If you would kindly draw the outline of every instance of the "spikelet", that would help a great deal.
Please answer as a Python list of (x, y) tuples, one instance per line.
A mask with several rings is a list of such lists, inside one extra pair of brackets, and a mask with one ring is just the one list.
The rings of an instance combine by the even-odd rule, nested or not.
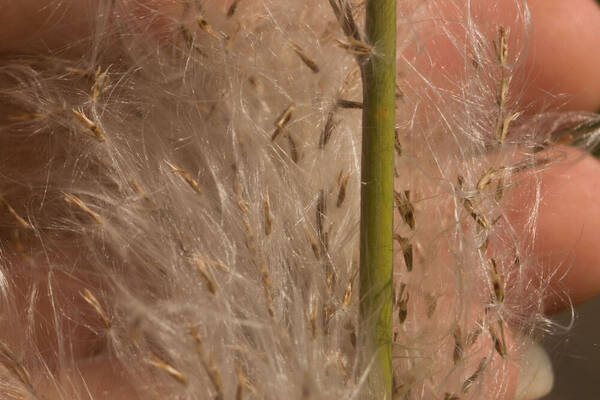
[[(0, 67), (0, 103), (7, 117), (0, 117), (0, 309), (0, 398), (42, 399), (160, 398), (165, 399), (354, 399), (367, 393), (358, 357), (358, 262), (360, 170), (361, 83), (358, 68), (366, 57), (377, 56), (362, 34), (363, 2), (340, 0), (260, 0), (200, 1), (147, 2), (102, 0), (85, 2), (95, 14), (87, 36), (52, 56), (3, 56)], [(507, 216), (510, 194), (518, 183), (521, 190), (537, 192), (533, 177), (560, 156), (553, 146), (568, 143), (590, 148), (597, 140), (598, 124), (585, 114), (526, 116), (520, 106), (514, 76), (520, 73), (529, 10), (516, 0), (518, 15), (514, 26), (501, 26), (495, 18), (480, 18), (460, 8), (453, 20), (462, 30), (443, 30), (456, 48), (465, 49), (466, 70), (439, 83), (418, 71), (427, 56), (406, 49), (418, 48), (431, 27), (421, 21), (441, 21), (441, 1), (399, 0), (398, 50), (412, 55), (399, 60), (396, 145), (395, 222), (394, 399), (496, 399), (510, 392), (506, 366), (519, 360), (519, 353), (543, 320), (539, 292), (526, 288), (536, 261), (531, 254), (532, 243), (517, 235)], [(534, 231), (538, 199), (531, 207), (530, 232)]]

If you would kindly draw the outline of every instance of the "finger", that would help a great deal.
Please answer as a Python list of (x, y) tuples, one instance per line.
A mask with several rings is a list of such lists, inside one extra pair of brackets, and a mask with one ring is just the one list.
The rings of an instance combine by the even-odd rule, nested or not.
[(567, 99), (557, 99), (554, 103), (564, 109), (597, 111), (600, 107), (600, 74), (597, 67), (600, 63), (600, 5), (594, 0), (530, 0), (533, 30), (531, 55), (528, 59), (528, 64), (532, 70), (530, 83), (527, 94), (529, 100), (547, 97), (548, 93), (554, 95), (567, 94)]
[[(565, 294), (569, 294), (574, 301), (581, 301), (594, 295), (600, 290), (600, 258), (593, 252), (595, 232), (600, 228), (600, 209), (594, 200), (600, 192), (593, 183), (600, 178), (598, 162), (573, 149), (564, 149), (568, 160), (553, 167), (541, 175), (541, 200), (535, 230), (528, 222), (530, 216), (524, 204), (533, 205), (535, 193), (522, 190), (535, 187), (535, 183), (519, 185), (515, 190), (515, 200), (506, 207), (515, 211), (511, 219), (520, 229), (522, 240), (534, 240), (534, 255), (540, 262), (542, 270), (538, 271), (545, 279), (551, 276), (553, 284), (547, 307), (555, 310), (567, 304)], [(600, 8), (593, 0), (579, 0), (567, 3), (556, 1), (532, 0), (530, 4), (533, 29), (524, 67), (525, 75), (517, 74), (510, 93), (518, 92), (520, 86), (525, 88), (524, 96), (512, 107), (536, 102), (537, 109), (550, 106), (549, 98), (564, 109), (581, 108), (595, 111), (600, 105), (600, 79), (595, 68), (596, 48), (600, 48), (600, 37), (597, 33), (600, 22)], [(460, 38), (464, 36), (464, 9), (455, 7), (453, 2), (433, 2), (420, 21), (426, 24), (431, 17), (443, 12), (445, 24), (434, 21), (431, 29), (423, 29), (425, 39), (422, 47), (409, 47), (402, 56), (416, 66), (423, 78), (436, 87), (452, 89), (456, 82), (466, 79), (464, 74), (472, 74), (472, 58), (466, 56)], [(508, 27), (509, 60), (516, 63), (519, 57), (520, 40), (525, 38), (525, 32), (518, 29), (520, 25), (514, 21), (520, 14), (513, 1), (504, 3), (497, 9), (485, 6), (490, 4), (482, 0), (470, 2), (472, 15), (479, 21), (487, 38), (494, 38), (494, 31), (500, 24)], [(565, 94), (569, 98), (553, 98), (547, 94)], [(585, 65), (573, 74), (573, 65)], [(579, 24), (571, 24), (574, 19), (585, 26), (582, 31)]]
[[(530, 112), (551, 107), (560, 107), (565, 110), (581, 109), (595, 112), (600, 106), (600, 76), (596, 67), (600, 62), (600, 54), (596, 49), (600, 48), (600, 7), (592, 0), (578, 0), (567, 2), (556, 0), (530, 0), (532, 28), (530, 33), (526, 28), (527, 11), (520, 2), (510, 1), (501, 3), (492, 7), (488, 0), (471, 0), (466, 8), (466, 3), (443, 0), (417, 4), (425, 10), (415, 10), (414, 6), (399, 2), (399, 16), (414, 15), (408, 23), (409, 29), (403, 29), (404, 21), (400, 26), (398, 39), (402, 57), (417, 68), (421, 78), (438, 88), (451, 89), (459, 82), (472, 79), (478, 69), (488, 69), (498, 67), (491, 64), (479, 64), (482, 60), (475, 54), (482, 49), (476, 49), (470, 41), (473, 27), (466, 22), (472, 18), (484, 38), (481, 46), (492, 48), (492, 40), (497, 39), (499, 26), (506, 27), (508, 44), (508, 65), (515, 68), (510, 88), (511, 104)], [(418, 26), (419, 45), (414, 44), (413, 26)], [(402, 43), (408, 39), (410, 43), (404, 48)]]
[(556, 311), (568, 305), (568, 298), (577, 303), (586, 300), (600, 292), (600, 252), (598, 252), (598, 233), (600, 229), (600, 162), (590, 156), (585, 156), (578, 149), (562, 148), (567, 159), (551, 167), (540, 175), (539, 213), (535, 225), (535, 231), (530, 230), (528, 207), (522, 205), (536, 202), (536, 192), (522, 190), (516, 191), (509, 207), (512, 221), (520, 227), (521, 235), (533, 240), (533, 252), (541, 265), (541, 276), (550, 279), (552, 286), (546, 302), (548, 311)]

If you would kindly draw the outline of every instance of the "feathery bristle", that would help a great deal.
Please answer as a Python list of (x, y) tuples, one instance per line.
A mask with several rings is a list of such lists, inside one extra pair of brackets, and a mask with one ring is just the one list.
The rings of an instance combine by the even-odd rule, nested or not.
[[(0, 304), (4, 328), (0, 328), (0, 397), (42, 399), (162, 398), (167, 399), (355, 399), (367, 392), (359, 351), (358, 245), (360, 220), (361, 62), (377, 55), (363, 37), (363, 3), (344, 0), (139, 1), (83, 0), (76, 4), (93, 15), (88, 33), (47, 55), (3, 55), (0, 66), (0, 102), (7, 112), (0, 119), (0, 234)], [(599, 125), (587, 114), (530, 116), (520, 103), (518, 81), (526, 38), (521, 28), (529, 23), (528, 9), (518, 0), (515, 27), (462, 10), (451, 21), (460, 28), (445, 29), (442, 1), (398, 0), (399, 7), (395, 206), (394, 399), (496, 399), (509, 393), (507, 370), (545, 319), (539, 299), (549, 280), (535, 275), (537, 261), (531, 251), (535, 238), (523, 237), (510, 222), (511, 196), (516, 189), (534, 194), (526, 233), (535, 232), (540, 183), (534, 177), (562, 156), (556, 145), (568, 143), (589, 149), (598, 142)], [(451, 68), (440, 80), (423, 72), (429, 56), (419, 48), (435, 27), (461, 52), (464, 69), (452, 76)], [(49, 2), (47, 8), (71, 7), (60, 2)]]

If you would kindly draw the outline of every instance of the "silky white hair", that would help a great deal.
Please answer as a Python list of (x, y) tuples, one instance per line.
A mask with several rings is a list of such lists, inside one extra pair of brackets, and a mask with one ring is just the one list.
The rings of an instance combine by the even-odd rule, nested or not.
[[(86, 399), (133, 398), (190, 399), (353, 399), (364, 394), (365, 368), (357, 361), (361, 84), (355, 53), (365, 48), (343, 30), (354, 23), (360, 34), (363, 2), (331, 0), (184, 1), (166, 11), (140, 7), (136, 0), (90, 1), (91, 35), (49, 55), (6, 55), (1, 59), (0, 176), (0, 318), (0, 394), (3, 399)], [(536, 175), (562, 155), (557, 143), (565, 129), (579, 128), (577, 143), (589, 149), (595, 139), (589, 114), (528, 115), (512, 76), (524, 76), (529, 15), (526, 5), (515, 0), (518, 16), (514, 26), (501, 26), (495, 18), (480, 19), (470, 1), (398, 0), (398, 57), (394, 344), (394, 399), (495, 399), (507, 392), (507, 363), (519, 360), (519, 350), (551, 323), (543, 317), (542, 299), (550, 277), (540, 275), (531, 291), (536, 262), (532, 252), (540, 192)], [(456, 71), (422, 72), (434, 57), (423, 43), (440, 31), (463, 65)], [(515, 185), (533, 195), (525, 235), (510, 224), (510, 193)], [(453, 15), (452, 20), (442, 17), (442, 4)], [(509, 339), (509, 327), (521, 333)], [(113, 375), (98, 378), (108, 368)]]

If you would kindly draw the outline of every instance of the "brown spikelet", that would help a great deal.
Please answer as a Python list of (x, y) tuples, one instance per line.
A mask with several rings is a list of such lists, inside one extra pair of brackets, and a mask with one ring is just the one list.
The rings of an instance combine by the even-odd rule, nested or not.
[(104, 223), (102, 217), (97, 213), (92, 210), (78, 197), (74, 195), (70, 194), (64, 194), (64, 200), (68, 203), (77, 207), (92, 218), (96, 223), (100, 224)]
[(463, 206), (475, 221), (481, 229), (487, 230), (491, 225), (486, 217), (475, 210), (473, 203), (469, 198), (463, 198)]
[(295, 104), (292, 103), (279, 115), (274, 124), (276, 128), (271, 137), (272, 142), (282, 133), (285, 126), (289, 123), (292, 118), (295, 108)]
[(500, 331), (500, 336), (496, 331), (493, 326), (490, 325), (489, 330), (490, 335), (493, 341), (495, 350), (501, 357), (505, 357), (507, 354), (507, 350), (506, 343), (504, 335), (504, 329), (503, 324), (500, 319), (498, 322), (498, 327)]
[(329, 258), (327, 258), (325, 262), (326, 288), (327, 286), (328, 293), (332, 293), (336, 282), (337, 280), (337, 276), (335, 270), (335, 269)]
[(397, 128), (395, 131), (394, 140), (394, 146), (396, 153), (398, 157), (402, 156), (402, 147), (398, 132)]
[(206, 354), (202, 339), (200, 335), (197, 327), (192, 327), (192, 335), (196, 343), (196, 348), (202, 364), (211, 382), (216, 393), (214, 400), (223, 400), (224, 398), (223, 386), (221, 376), (215, 364), (214, 360), (211, 356)]
[(198, 25), (201, 30), (207, 33), (215, 38), (219, 39), (221, 37), (214, 30), (206, 20), (204, 17), (200, 16), (198, 17), (197, 17), (196, 21)]
[(243, 197), (243, 187), (239, 179), (237, 177), (234, 181), (234, 191), (236, 195), (236, 204), (243, 215), (243, 216), (247, 217), (249, 211), (246, 202)]
[(273, 317), (275, 316), (272, 288), (272, 279), (268, 270), (265, 258), (261, 256), (259, 263), (260, 263), (260, 269), (261, 277), (263, 285), (263, 289), (266, 301), (267, 301), (267, 310), (270, 316)]
[(427, 307), (426, 308), (426, 312), (427, 318), (432, 318), (433, 314), (434, 314), (437, 307), (437, 298), (433, 295), (428, 293), (425, 298)]
[(469, 333), (465, 339), (465, 346), (467, 347), (471, 346), (476, 342), (480, 335), (482, 331), (482, 329), (481, 320), (470, 333), (469, 331)]
[(508, 98), (508, 94), (511, 80), (510, 77), (503, 77), (500, 82), (499, 93), (497, 97), (498, 113), (496, 125), (496, 135), (499, 142), (502, 144), (508, 132), (508, 124), (504, 124), (506, 117), (502, 114), (504, 114), (504, 110)]
[(349, 37), (347, 41), (336, 40), (337, 45), (351, 54), (358, 56), (368, 56), (372, 54), (373, 48), (368, 44), (358, 40)]
[(396, 206), (402, 218), (409, 227), (413, 230), (415, 229), (414, 207), (410, 201), (410, 191), (406, 190), (406, 191), (395, 192), (394, 195)]
[(14, 248), (19, 256), (29, 264), (32, 265), (34, 264), (34, 260), (28, 253), (22, 239), (21, 231), (18, 229), (13, 229), (11, 235), (11, 243), (13, 244)]
[(343, 174), (343, 172), (340, 172), (340, 177), (339, 175), (338, 182), (339, 186), (337, 199), (336, 203), (336, 207), (339, 208), (343, 205), (344, 202), (346, 197), (347, 187), (349, 180), (350, 175), (348, 174)]
[(311, 334), (311, 338), (314, 340), (316, 338), (317, 334), (317, 320), (319, 308), (318, 305), (318, 301), (316, 298), (311, 304), (311, 309), (309, 317), (309, 321)]
[(499, 88), (497, 96), (497, 103), (498, 109), (496, 121), (496, 126), (495, 130), (497, 139), (500, 144), (504, 142), (508, 134), (510, 122), (518, 117), (520, 113), (513, 113), (505, 116), (505, 109), (508, 99), (509, 90), (512, 77), (506, 75), (508, 51), (507, 31), (501, 24), (498, 29), (498, 38), (493, 43), (501, 73)]
[(288, 142), (290, 146), (290, 156), (293, 162), (297, 164), (299, 162), (300, 158), (300, 154), (298, 148), (298, 146), (290, 131), (290, 133), (286, 134)]
[(506, 169), (503, 168), (502, 172), (499, 179), (498, 180), (497, 186), (495, 192), (495, 198), (497, 202), (501, 201), (503, 197), (505, 186), (505, 181), (507, 174)]
[(505, 66), (507, 61), (508, 49), (507, 34), (506, 30), (504, 26), (500, 25), (498, 28), (498, 41), (493, 41), (494, 46), (495, 48), (498, 61), (501, 66)]
[(336, 306), (332, 304), (327, 304), (323, 306), (322, 314), (322, 318), (323, 330), (325, 335), (329, 334), (329, 324), (331, 320), (337, 311), (338, 310)]
[(483, 191), (490, 183), (496, 170), (492, 167), (489, 168), (489, 169), (485, 171), (478, 181), (476, 187), (479, 192)]
[(499, 274), (498, 271), (496, 262), (494, 258), (490, 258), (490, 263), (488, 269), (489, 276), (493, 286), (494, 294), (497, 303), (502, 303), (504, 300), (504, 279), (503, 275)]
[(499, 92), (497, 100), (498, 105), (500, 109), (504, 109), (508, 99), (508, 95), (512, 78), (510, 77), (503, 77), (500, 82)]
[(135, 178), (133, 178), (129, 180), (129, 182), (130, 186), (138, 197), (138, 199), (142, 201), (147, 208), (154, 208), (157, 206), (156, 205), (152, 199), (147, 193), (144, 189)]
[(333, 10), (337, 20), (344, 33), (346, 36), (355, 40), (360, 41), (361, 37), (360, 32), (353, 16), (351, 7), (350, 2), (337, 0), (329, 0), (330, 5)]
[(194, 36), (190, 30), (185, 26), (180, 24), (179, 29), (179, 30), (183, 38), (185, 43), (188, 47), (188, 48), (193, 50), (199, 55), (202, 57), (206, 57), (206, 55), (198, 45), (196, 45)]
[(343, 306), (346, 307), (350, 304), (352, 296), (353, 283), (353, 279), (350, 279), (345, 290), (344, 296), (343, 299)]
[(461, 330), (459, 325), (456, 325), (453, 334), (455, 346), (454, 345), (453, 358), (454, 364), (457, 364), (463, 357), (464, 350), (463, 345), (464, 347)]
[(226, 14), (227, 18), (231, 18), (235, 13), (240, 0), (234, 0), (231, 4), (227, 10)]
[[(25, 367), (17, 358), (5, 343), (0, 342), (0, 363), (13, 377), (17, 379), (34, 398), (38, 399), (31, 379), (31, 375)], [(4, 381), (7, 378), (3, 378)]]
[(305, 52), (298, 44), (294, 43), (292, 43), (292, 47), (294, 51), (305, 65), (314, 73), (319, 73), (320, 69), (317, 64), (315, 60), (308, 56)]
[(512, 167), (512, 171), (515, 173), (519, 173), (533, 169), (545, 167), (547, 165), (552, 161), (549, 157), (538, 157), (533, 154), (529, 159), (521, 162), (517, 164)]
[(201, 187), (197, 180), (193, 178), (188, 172), (181, 168), (176, 166), (166, 160), (166, 164), (171, 168), (171, 172), (180, 175), (184, 180), (196, 193), (201, 194), (202, 192)]
[(394, 239), (400, 244), (401, 249), (407, 270), (409, 272), (411, 272), (413, 268), (413, 247), (409, 239), (401, 237), (400, 235), (394, 235)]
[(338, 107), (346, 109), (362, 109), (363, 107), (363, 103), (358, 101), (349, 100), (343, 99), (338, 99), (336, 103)]
[(103, 71), (102, 72), (101, 66), (98, 66), (95, 72), (94, 78), (94, 82), (91, 90), (92, 94), (92, 101), (96, 101), (102, 92), (106, 89), (109, 84), (110, 80), (108, 74), (110, 67)]
[(327, 212), (327, 201), (325, 191), (325, 189), (320, 189), (318, 197), (316, 211), (316, 222), (318, 238), (321, 248), (322, 254), (326, 253), (328, 244), (327, 241), (327, 234), (325, 226), (325, 220)]
[(399, 292), (397, 297), (398, 317), (399, 322), (402, 323), (406, 320), (408, 313), (408, 309), (409, 293), (407, 289), (407, 285), (401, 282)]
[(103, 308), (97, 298), (88, 288), (84, 288), (83, 292), (80, 293), (81, 297), (92, 307), (101, 318), (104, 324), (106, 329), (111, 329), (111, 321), (108, 315)]
[(21, 227), (27, 229), (32, 229), (32, 227), (25, 219), (21, 217), (11, 205), (1, 196), (0, 197), (0, 204), (4, 206), (6, 209), (13, 217), (19, 225)]
[(239, 179), (236, 175), (234, 182), (234, 189), (236, 196), (236, 202), (242, 214), (242, 222), (246, 236), (246, 245), (252, 256), (254, 264), (259, 268), (268, 312), (271, 317), (275, 317), (272, 288), (272, 281), (264, 255), (260, 254), (257, 248), (256, 236), (250, 223), (248, 206), (247, 206), (243, 196), (243, 188)]
[(77, 110), (73, 108), (71, 111), (79, 121), (84, 124), (86, 129), (84, 132), (94, 138), (100, 142), (105, 142), (105, 137), (104, 133), (100, 127), (86, 116), (82, 111)]
[(456, 395), (446, 392), (444, 395), (444, 400), (460, 400), (460, 397)]
[(247, 379), (243, 373), (241, 366), (238, 364), (236, 367), (237, 385), (236, 389), (235, 400), (243, 400), (244, 387), (247, 383)]
[(484, 357), (480, 362), (476, 370), (470, 377), (465, 380), (462, 386), (462, 392), (466, 394), (475, 382), (485, 370), (488, 364), (488, 358)]
[(510, 125), (512, 121), (516, 120), (521, 114), (520, 112), (515, 112), (517, 113), (512, 113), (504, 117), (504, 118), (501, 123), (501, 128), (498, 130), (500, 131), (499, 138), (499, 142), (502, 143), (504, 142), (508, 134)]
[(349, 377), (348, 370), (348, 369), (345, 364), (341, 357), (338, 357), (337, 360), (337, 365), (340, 372), (340, 373), (344, 379), (344, 382), (347, 383)]
[(268, 194), (264, 194), (262, 199), (264, 224), (264, 232), (266, 236), (270, 235), (272, 231), (273, 217), (271, 210), (270, 202)]
[(215, 282), (210, 273), (206, 270), (206, 266), (204, 262), (201, 258), (197, 257), (196, 256), (195, 261), (196, 267), (202, 278), (205, 282), (211, 294), (215, 295), (217, 292), (217, 287)]
[(183, 25), (180, 26), (180, 31), (184, 40), (189, 47), (190, 45), (190, 47), (194, 45), (194, 38), (192, 34), (188, 28)]
[(489, 245), (489, 237), (486, 237), (481, 244), (478, 249), (483, 255), (486, 251)]
[(317, 260), (320, 260), (321, 256), (321, 247), (315, 236), (309, 228), (305, 227), (305, 232), (310, 244), (314, 255)]
[(328, 112), (326, 120), (325, 125), (321, 133), (319, 144), (319, 148), (324, 149), (330, 139), (337, 124), (335, 120), (335, 108)]
[(45, 115), (41, 113), (34, 112), (32, 113), (22, 113), (10, 115), (7, 117), (8, 121), (18, 122), (27, 121), (28, 121), (45, 117)]
[(401, 88), (399, 84), (397, 82), (396, 84), (396, 89), (395, 96), (397, 100), (401, 100), (404, 99), (404, 93)]
[(181, 384), (187, 386), (188, 382), (187, 376), (170, 364), (162, 360), (155, 355), (151, 355), (151, 358), (147, 362), (151, 365), (165, 372)]

